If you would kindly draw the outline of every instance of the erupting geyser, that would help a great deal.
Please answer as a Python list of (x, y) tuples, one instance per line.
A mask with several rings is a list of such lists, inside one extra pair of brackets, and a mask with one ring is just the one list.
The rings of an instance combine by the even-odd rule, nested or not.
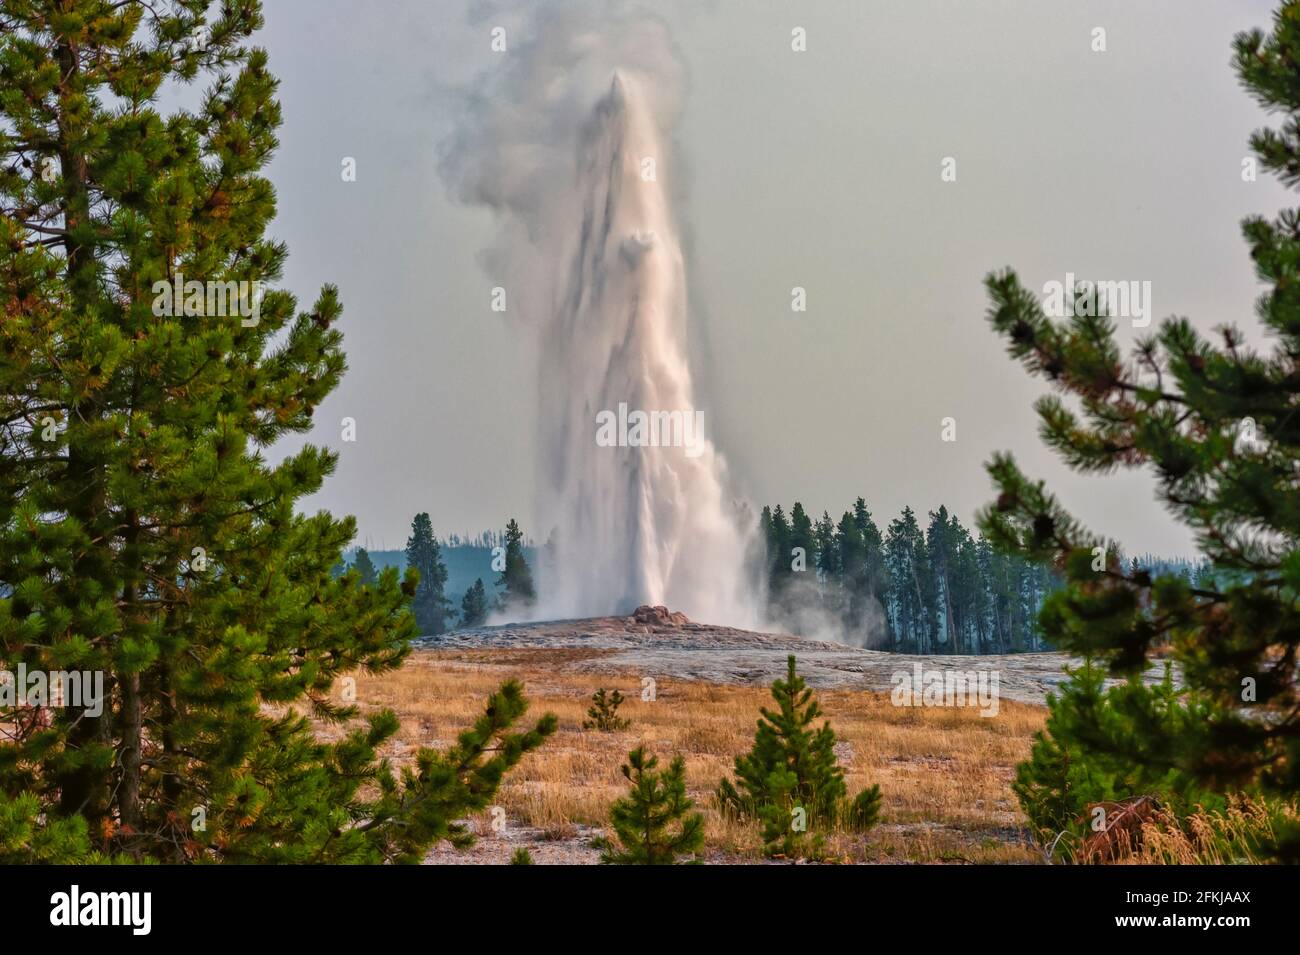
[(640, 99), (635, 79), (617, 72), (605, 97), (596, 105), (579, 152), (574, 198), (583, 207), (580, 227), (557, 255), (557, 268), (567, 279), (555, 304), (553, 333), (543, 338), (543, 413), (559, 423), (557, 454), (548, 456), (549, 506), (557, 527), (556, 560), (548, 569), (562, 614), (630, 610), (640, 604), (666, 604), (698, 619), (730, 623), (739, 608), (743, 543), (727, 510), (720, 462), (704, 435), (688, 434), (689, 425), (659, 437), (658, 446), (601, 447), (596, 440), (596, 418), (624, 404), (654, 421), (675, 412), (675, 422), (690, 422), (696, 414), (690, 375), (684, 351), (686, 304), (684, 262), (667, 199), (658, 181), (647, 177), (648, 163), (663, 155), (659, 134)]
[[(698, 417), (687, 354), (685, 265), (671, 203), (661, 181), (673, 165), (664, 132), (675, 117), (681, 72), (663, 27), (655, 20), (632, 20), (597, 36), (554, 21), (541, 25), (536, 39), (476, 106), (444, 168), (466, 197), (505, 212), (503, 242), (488, 259), (539, 331), (540, 537), (554, 528), (553, 553), (540, 569), (538, 616), (582, 616), (629, 612), (640, 604), (664, 604), (705, 622), (751, 626), (753, 605), (745, 572), (746, 536), (726, 487), (725, 467)], [(613, 422), (626, 430), (629, 419), (640, 432), (613, 444), (598, 440), (598, 421)]]

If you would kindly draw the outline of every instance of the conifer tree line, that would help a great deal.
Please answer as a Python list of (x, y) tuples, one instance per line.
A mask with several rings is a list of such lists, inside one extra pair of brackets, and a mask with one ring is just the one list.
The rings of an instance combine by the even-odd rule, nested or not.
[[(835, 634), (874, 648), (919, 653), (1008, 653), (1046, 649), (1035, 616), (1045, 597), (1058, 585), (1056, 574), (1037, 562), (998, 551), (981, 538), (973, 537), (944, 506), (931, 513), (924, 533), (909, 507), (881, 533), (861, 497), (836, 523), (826, 513), (814, 524), (798, 501), (787, 515), (781, 506), (763, 508), (759, 522), (766, 549), (763, 572), (769, 622), (810, 636), (825, 633), (828, 622)], [(402, 560), (421, 574), (413, 608), (421, 634), (432, 635), (483, 625), (491, 612), (525, 615), (536, 601), (536, 584), (523, 548), (531, 544), (514, 518), (502, 532), (486, 531), (472, 537), (453, 534), (439, 541), (427, 511), (416, 515)], [(492, 598), (481, 576), (458, 597), (447, 592), (446, 552), (459, 548), (485, 550), (488, 544), (501, 555), (502, 569), (493, 582), (500, 593)], [(1230, 572), (1213, 569), (1208, 562), (1141, 556), (1129, 563), (1150, 573), (1173, 573), (1190, 583), (1229, 578)], [(367, 549), (355, 549), (351, 564), (340, 562), (333, 568), (336, 577), (353, 568), (364, 586), (375, 582), (379, 572)]]
[(1058, 584), (1052, 571), (1041, 564), (994, 549), (986, 539), (973, 536), (944, 506), (930, 513), (924, 529), (909, 506), (882, 531), (861, 497), (836, 522), (827, 511), (815, 521), (798, 501), (786, 512), (782, 506), (764, 507), (759, 518), (760, 537), (765, 546), (764, 572), (769, 622), (809, 636), (827, 632), (856, 644), (901, 652), (978, 654), (1018, 652), (1045, 649), (1034, 619), (1043, 600)]
[[(474, 541), (493, 541), (492, 548), (499, 553), (501, 570), (495, 582), (499, 592), (495, 600), (490, 600), (482, 578), (478, 577), (460, 598), (459, 607), (446, 592), (448, 575), (444, 552), (449, 547), (483, 547), (453, 535), (443, 542), (434, 535), (430, 514), (422, 512), (414, 516), (404, 552), (405, 568), (417, 570), (419, 577), (412, 603), (412, 609), (420, 635), (438, 635), (456, 627), (467, 628), (483, 625), (492, 611), (513, 615), (525, 615), (537, 599), (531, 569), (525, 555), (526, 538), (517, 521), (511, 518), (502, 533), (483, 532)], [(361, 584), (368, 585), (377, 581), (377, 570), (366, 548), (356, 548), (350, 569), (356, 573)], [(333, 569), (334, 576), (339, 577), (350, 568), (346, 562), (338, 562)]]

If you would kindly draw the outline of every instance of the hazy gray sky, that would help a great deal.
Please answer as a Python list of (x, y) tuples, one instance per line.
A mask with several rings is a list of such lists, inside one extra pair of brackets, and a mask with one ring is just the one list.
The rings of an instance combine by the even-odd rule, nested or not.
[[(721, 0), (707, 4), (648, 4), (670, 24), (691, 80), (670, 175), (685, 204), (694, 343), (691, 359), (708, 424), (743, 495), (760, 503), (803, 501), (811, 511), (837, 514), (862, 494), (882, 527), (908, 503), (921, 514), (945, 503), (966, 521), (993, 495), (982, 465), (995, 450), (1010, 449), (1086, 522), (1138, 552), (1187, 553), (1191, 540), (1156, 507), (1149, 481), (1135, 476), (1074, 477), (1039, 445), (1031, 402), (1044, 389), (1012, 363), (986, 324), (982, 276), (1010, 264), (1032, 289), (1066, 276), (1151, 281), (1155, 317), (1185, 314), (1204, 330), (1229, 320), (1253, 330), (1256, 284), (1238, 225), (1245, 214), (1274, 212), (1289, 199), (1272, 180), (1241, 181), (1247, 138), (1265, 117), (1240, 89), (1228, 65), (1233, 32), (1269, 22), (1267, 0), (1108, 2), (768, 2)], [(341, 451), (339, 470), (307, 505), (357, 515), (363, 543), (402, 547), (414, 512), (428, 509), (439, 534), (501, 526), (512, 514), (534, 532), (535, 358), (526, 336), (488, 305), (493, 284), (477, 258), (493, 231), (490, 214), (452, 202), (438, 174), (439, 149), (456, 119), (462, 87), (503, 62), (489, 47), (492, 25), (524, 23), (489, 4), (414, 0), (271, 0), (261, 40), (282, 83), (282, 147), (269, 172), (280, 197), (274, 233), (291, 247), (285, 284), (308, 303), (324, 281), (340, 285), (350, 373), (321, 411), (311, 440)], [(791, 287), (807, 288), (808, 311), (791, 313)], [(341, 443), (339, 420), (357, 419), (357, 442)], [(939, 440), (944, 416), (957, 420), (957, 442)], [(342, 158), (356, 158), (357, 182), (341, 181)], [(807, 52), (791, 51), (793, 27), (807, 30)], [(957, 182), (941, 182), (941, 161), (957, 160)], [(1106, 29), (1107, 52), (1091, 51), (1094, 27)]]

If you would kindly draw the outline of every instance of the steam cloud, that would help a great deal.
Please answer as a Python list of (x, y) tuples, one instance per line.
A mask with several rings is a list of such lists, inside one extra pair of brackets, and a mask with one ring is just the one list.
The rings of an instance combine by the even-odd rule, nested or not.
[[(680, 113), (685, 76), (666, 27), (654, 17), (588, 6), (540, 11), (531, 23), (508, 34), (508, 51), (476, 92), (441, 165), (444, 177), (458, 198), (499, 212), (501, 232), (484, 257), (492, 276), (504, 276), (511, 317), (537, 327), (539, 344), (540, 514), (543, 538), (552, 527), (554, 551), (540, 568), (540, 617), (573, 617), (627, 611), (640, 603), (665, 604), (703, 621), (753, 627), (755, 601), (745, 569), (749, 540), (728, 493), (725, 463), (705, 435), (688, 456), (681, 447), (597, 447), (596, 415), (624, 404), (636, 410), (693, 413), (696, 399), (687, 358), (686, 269), (671, 201), (662, 184), (674, 168), (668, 137)], [(654, 161), (656, 177), (642, 177), (646, 159)]]

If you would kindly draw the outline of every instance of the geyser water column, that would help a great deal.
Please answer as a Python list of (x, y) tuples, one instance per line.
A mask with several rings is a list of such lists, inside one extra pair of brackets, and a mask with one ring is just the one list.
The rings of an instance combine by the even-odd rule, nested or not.
[(554, 544), (538, 569), (539, 617), (577, 617), (629, 611), (640, 603), (663, 604), (704, 622), (753, 626), (754, 607), (745, 567), (748, 536), (727, 487), (724, 462), (708, 439), (708, 415), (703, 415), (704, 433), (659, 428), (660, 446), (648, 446), (646, 433), (598, 443), (599, 418), (668, 415), (693, 425), (697, 409), (687, 353), (686, 269), (672, 203), (663, 183), (675, 172), (666, 132), (676, 116), (682, 74), (665, 27), (653, 18), (608, 21), (593, 29), (589, 20), (547, 10), (530, 42), (522, 44), (471, 100), (463, 127), (444, 160), (443, 172), (466, 200), (488, 204), (502, 213), (500, 241), (486, 256), (489, 273), (507, 288), (512, 318), (537, 331), (539, 394), (538, 538)]
[(650, 433), (630, 436), (640, 446), (602, 446), (597, 440), (597, 416), (614, 414), (622, 405), (646, 417), (675, 412), (678, 423), (694, 420), (696, 410), (687, 357), (685, 265), (670, 205), (657, 173), (666, 162), (661, 135), (642, 98), (636, 75), (616, 71), (607, 92), (594, 106), (578, 147), (573, 191), (582, 211), (576, 231), (556, 251), (560, 276), (551, 333), (543, 337), (541, 414), (560, 425), (543, 473), (550, 485), (541, 503), (556, 525), (555, 561), (545, 569), (559, 615), (627, 610), (641, 603), (661, 603), (712, 623), (736, 621), (747, 607), (742, 585), (745, 544), (730, 512), (721, 461), (705, 435), (689, 434), (688, 426), (657, 436), (659, 446), (648, 445)]

